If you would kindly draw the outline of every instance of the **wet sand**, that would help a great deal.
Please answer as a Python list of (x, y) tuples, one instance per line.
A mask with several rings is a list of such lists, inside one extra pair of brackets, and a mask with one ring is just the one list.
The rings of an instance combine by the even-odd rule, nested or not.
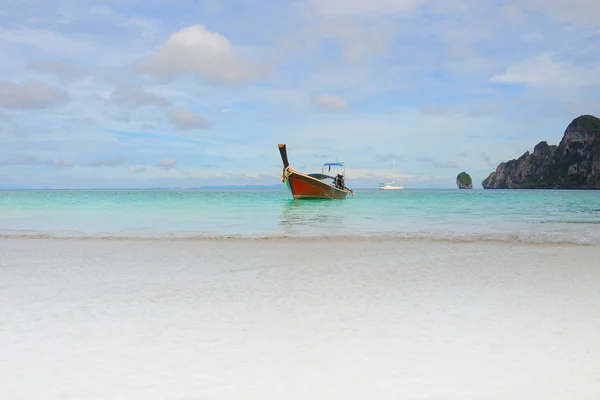
[(269, 399), (594, 399), (600, 397), (600, 289), (600, 247), (594, 246), (415, 240), (335, 240), (328, 242), (299, 239), (253, 240), (155, 240), (5, 239), (0, 239), (0, 389), (5, 399), (221, 399), (244, 398)]

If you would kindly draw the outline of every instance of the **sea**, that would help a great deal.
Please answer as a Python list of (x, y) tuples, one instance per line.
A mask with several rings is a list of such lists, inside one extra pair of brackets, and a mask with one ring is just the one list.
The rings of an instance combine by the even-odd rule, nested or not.
[(380, 191), (376, 189), (357, 189), (355, 196), (342, 200), (293, 200), (290, 193), (282, 185), (282, 189), (220, 189), (8, 190), (0, 191), (0, 236), (22, 236), (43, 235), (52, 237), (175, 238), (317, 237), (348, 236), (423, 238), (446, 240), (490, 240), (600, 245), (600, 193), (595, 191), (555, 190), (432, 190), (406, 189), (402, 191)]

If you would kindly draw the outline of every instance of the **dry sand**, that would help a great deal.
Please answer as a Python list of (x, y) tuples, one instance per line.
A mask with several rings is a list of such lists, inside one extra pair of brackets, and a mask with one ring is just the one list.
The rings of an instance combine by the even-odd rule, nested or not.
[(329, 242), (299, 239), (255, 240), (158, 240), (0, 239), (0, 391), (3, 399), (515, 399), (598, 399), (600, 390), (600, 247), (567, 245), (537, 245), (485, 242), (459, 243), (418, 240), (336, 240)]

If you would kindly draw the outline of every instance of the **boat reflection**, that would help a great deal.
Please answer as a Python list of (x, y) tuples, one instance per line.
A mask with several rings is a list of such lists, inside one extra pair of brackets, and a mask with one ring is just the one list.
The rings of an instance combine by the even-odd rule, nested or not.
[(314, 199), (312, 200), (287, 200), (282, 203), (281, 217), (279, 223), (283, 229), (285, 234), (293, 234), (314, 233), (316, 228), (322, 229), (324, 234), (344, 230), (343, 215), (341, 211), (345, 202), (338, 202), (327, 199)]

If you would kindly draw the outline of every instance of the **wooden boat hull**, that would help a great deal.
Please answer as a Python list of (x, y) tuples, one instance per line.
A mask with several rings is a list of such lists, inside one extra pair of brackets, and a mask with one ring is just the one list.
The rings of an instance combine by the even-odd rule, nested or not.
[(320, 180), (292, 170), (287, 177), (287, 181), (288, 187), (295, 199), (345, 199), (353, 192), (348, 189), (339, 189)]

